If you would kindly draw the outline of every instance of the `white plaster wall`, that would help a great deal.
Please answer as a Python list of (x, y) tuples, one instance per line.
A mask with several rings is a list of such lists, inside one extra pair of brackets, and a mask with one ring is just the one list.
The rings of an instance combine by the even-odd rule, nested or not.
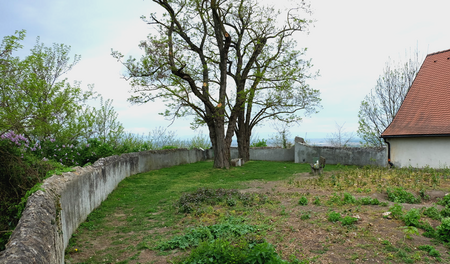
[(428, 166), (432, 168), (439, 168), (450, 167), (450, 137), (423, 137), (421, 138), (391, 138), (387, 140), (391, 145), (391, 162), (398, 167), (410, 167), (422, 168)]

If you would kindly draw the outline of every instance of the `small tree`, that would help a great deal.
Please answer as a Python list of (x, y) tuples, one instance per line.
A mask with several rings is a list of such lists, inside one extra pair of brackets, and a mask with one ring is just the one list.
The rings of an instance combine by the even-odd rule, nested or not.
[(36, 45), (31, 49), (30, 54), (23, 59), (13, 56), (13, 52), (23, 47), (20, 43), (25, 37), (25, 31), (22, 30), (11, 36), (4, 37), (0, 50), (0, 135), (12, 130), (17, 134), (24, 134), (28, 139), (40, 141), (48, 137), (57, 138), (64, 141), (72, 141), (81, 136), (84, 130), (92, 124), (93, 120), (84, 107), (87, 100), (93, 97), (94, 93), (90, 90), (86, 92), (82, 91), (78, 82), (71, 86), (66, 79), (61, 79), (62, 75), (71, 70), (81, 57), (76, 54), (71, 63), (69, 55), (70, 47), (62, 44), (55, 44), (51, 47), (46, 47), (37, 40)]
[(384, 145), (380, 135), (392, 121), (400, 107), (419, 70), (419, 56), (417, 51), (406, 63), (397, 65), (393, 61), (389, 60), (386, 64), (383, 74), (379, 78), (376, 85), (361, 103), (360, 109), (358, 114), (359, 122), (357, 133), (362, 140), (365, 146), (380, 147)]
[(277, 147), (288, 148), (292, 147), (292, 142), (288, 140), (291, 136), (291, 132), (290, 134), (289, 129), (292, 125), (292, 123), (286, 122), (275, 122), (274, 124), (273, 122), (273, 127), (277, 132), (272, 137), (273, 144)]
[(336, 122), (335, 125), (336, 131), (331, 133), (331, 135), (328, 135), (328, 142), (331, 146), (340, 147), (347, 147), (349, 142), (353, 139), (355, 133), (351, 132), (346, 132), (344, 128), (345, 122), (341, 125)]
[(112, 105), (113, 100), (109, 99), (108, 98), (105, 102), (101, 96), (100, 99), (100, 109), (93, 108), (92, 113), (94, 117), (95, 122), (91, 128), (94, 133), (91, 137), (93, 136), (99, 138), (102, 143), (108, 143), (116, 145), (123, 134), (124, 133), (124, 129), (121, 123), (117, 121), (118, 115), (115, 111)]

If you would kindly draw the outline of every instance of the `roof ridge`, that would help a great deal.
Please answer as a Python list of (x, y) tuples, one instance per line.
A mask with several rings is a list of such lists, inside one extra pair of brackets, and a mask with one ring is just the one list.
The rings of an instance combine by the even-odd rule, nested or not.
[(448, 49), (446, 50), (440, 51), (428, 54), (427, 57), (429, 56), (438, 54), (448, 52), (450, 51), (450, 49)]

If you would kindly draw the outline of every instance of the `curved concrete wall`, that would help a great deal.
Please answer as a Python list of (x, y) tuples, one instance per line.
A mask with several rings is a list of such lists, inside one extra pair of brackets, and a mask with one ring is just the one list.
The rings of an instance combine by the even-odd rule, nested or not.
[[(101, 159), (92, 165), (84, 168), (76, 167), (76, 171), (53, 176), (45, 180), (42, 187), (45, 191), (38, 191), (31, 195), (22, 216), (7, 245), (5, 251), (0, 252), (0, 264), (21, 263), (64, 263), (64, 251), (73, 233), (92, 211), (101, 204), (123, 179), (131, 175), (180, 164), (193, 163), (213, 157), (213, 150), (192, 150), (181, 149), (173, 150), (148, 151), (126, 154)], [(340, 164), (363, 165), (372, 164), (382, 166), (386, 166), (387, 157), (385, 149), (314, 147), (296, 143), (294, 148), (289, 149), (271, 148), (251, 148), (250, 153), (251, 160), (294, 161), (299, 164), (305, 162), (312, 163), (314, 157), (323, 156), (327, 159), (327, 164)], [(237, 149), (232, 149), (231, 156), (238, 156)]]
[(92, 165), (84, 168), (76, 167), (76, 171), (53, 176), (45, 180), (42, 187), (45, 191), (38, 191), (29, 197), (25, 210), (4, 251), (0, 252), (0, 264), (21, 263), (64, 263), (64, 251), (73, 233), (92, 211), (101, 204), (123, 179), (131, 175), (171, 166), (196, 162), (204, 160), (205, 154), (203, 150), (193, 150), (179, 149), (173, 150), (147, 151), (143, 152), (126, 154), (100, 159)]

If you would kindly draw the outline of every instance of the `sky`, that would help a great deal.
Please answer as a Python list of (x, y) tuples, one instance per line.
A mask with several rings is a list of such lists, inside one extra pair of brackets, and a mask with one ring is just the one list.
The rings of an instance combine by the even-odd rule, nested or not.
[[(345, 132), (356, 134), (358, 126), (358, 113), (361, 102), (375, 85), (389, 58), (395, 61), (403, 61), (409, 57), (410, 52), (418, 50), (422, 60), (427, 54), (450, 49), (450, 34), (447, 34), (447, 28), (450, 23), (450, 1), (446, 0), (417, 1), (413, 0), (386, 0), (372, 1), (350, 0), (310, 0), (313, 13), (311, 17), (315, 21), (307, 34), (302, 32), (296, 36), (299, 48), (308, 48), (305, 59), (311, 58), (314, 65), (311, 71), (320, 71), (320, 76), (307, 82), (313, 88), (321, 91), (322, 107), (317, 114), (305, 117), (302, 122), (289, 129), (292, 137), (298, 136), (308, 139), (325, 138), (337, 131), (336, 124), (343, 126)], [(126, 55), (140, 56), (140, 51), (137, 45), (154, 29), (141, 20), (141, 16), (160, 11), (151, 0), (129, 0), (125, 1), (87, 0), (70, 1), (66, 0), (18, 0), (12, 1), (0, 0), (0, 37), (11, 35), (17, 30), (26, 29), (27, 35), (24, 44), (25, 53), (31, 49), (39, 36), (41, 42), (48, 46), (54, 43), (62, 43), (71, 46), (71, 54), (81, 54), (81, 61), (65, 76), (71, 81), (76, 80), (81, 82), (82, 87), (87, 88), (87, 84), (94, 84), (95, 89), (105, 99), (111, 99), (119, 120), (128, 132), (146, 134), (158, 127), (166, 127), (175, 132), (179, 138), (188, 138), (198, 133), (189, 128), (191, 117), (176, 120), (173, 124), (157, 114), (164, 111), (164, 104), (160, 102), (132, 106), (126, 99), (130, 96), (130, 85), (121, 77), (124, 72), (123, 67), (111, 55), (111, 49), (117, 50)], [(259, 127), (253, 132), (255, 138), (270, 138), (275, 132), (274, 126), (269, 123)]]

